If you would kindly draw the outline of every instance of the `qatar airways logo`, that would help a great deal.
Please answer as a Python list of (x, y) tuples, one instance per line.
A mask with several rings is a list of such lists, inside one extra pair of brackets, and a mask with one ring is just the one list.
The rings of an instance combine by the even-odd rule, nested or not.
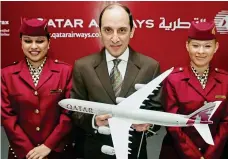
[[(99, 27), (98, 22), (94, 19), (90, 20), (86, 25), (83, 19), (49, 19), (48, 24), (48, 26), (55, 28), (82, 28), (86, 27), (90, 28), (94, 27), (97, 28)], [(134, 21), (134, 27), (137, 28), (144, 28), (142, 27), (149, 28), (153, 28), (154, 26), (154, 20), (150, 19), (142, 20), (137, 19), (135, 20)]]
[(67, 104), (66, 109), (73, 111), (82, 112), (94, 114), (93, 109), (91, 108), (89, 108), (81, 106), (71, 105), (72, 104)]
[(228, 34), (228, 10), (223, 10), (219, 12), (218, 13), (215, 17), (214, 20), (217, 30), (217, 32), (219, 32), (221, 34)]

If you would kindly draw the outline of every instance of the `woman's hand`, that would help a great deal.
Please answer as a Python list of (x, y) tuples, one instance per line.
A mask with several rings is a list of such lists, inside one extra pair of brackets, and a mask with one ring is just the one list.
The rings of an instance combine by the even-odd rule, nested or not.
[(29, 152), (26, 156), (26, 159), (45, 159), (47, 155), (51, 152), (51, 149), (46, 146), (43, 144), (39, 146), (38, 146), (31, 150)]

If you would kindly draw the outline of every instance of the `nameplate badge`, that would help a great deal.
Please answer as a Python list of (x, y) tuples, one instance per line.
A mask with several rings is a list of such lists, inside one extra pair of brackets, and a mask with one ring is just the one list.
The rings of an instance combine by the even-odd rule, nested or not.
[(226, 99), (226, 96), (224, 95), (215, 95), (215, 98), (218, 99)]
[(62, 89), (54, 89), (56, 90), (52, 89), (54, 90), (50, 90), (50, 93), (61, 93), (62, 91)]

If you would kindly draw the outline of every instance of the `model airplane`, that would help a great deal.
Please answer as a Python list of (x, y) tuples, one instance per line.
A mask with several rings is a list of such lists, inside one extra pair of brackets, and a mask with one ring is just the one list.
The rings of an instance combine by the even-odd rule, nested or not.
[(105, 127), (110, 130), (114, 147), (114, 151), (113, 154), (115, 154), (117, 159), (127, 159), (130, 152), (128, 152), (129, 135), (129, 131), (132, 124), (141, 124), (148, 123), (165, 126), (175, 126), (179, 127), (194, 126), (205, 141), (205, 142), (209, 144), (214, 145), (213, 139), (210, 132), (208, 125), (214, 123), (210, 119), (222, 101), (218, 101), (205, 104), (204, 106), (189, 115), (185, 115), (163, 112), (141, 109), (140, 108), (144, 100), (156, 90), (160, 83), (172, 72), (173, 68), (171, 68), (163, 73), (159, 76), (145, 85), (141, 84), (136, 84), (135, 88), (137, 91), (128, 97), (124, 98), (117, 97), (117, 105), (94, 102), (75, 99), (64, 99), (59, 102), (59, 105), (64, 108), (69, 110), (74, 111), (85, 113), (98, 115), (107, 114), (111, 114), (113, 117), (108, 119), (109, 124), (109, 128)]

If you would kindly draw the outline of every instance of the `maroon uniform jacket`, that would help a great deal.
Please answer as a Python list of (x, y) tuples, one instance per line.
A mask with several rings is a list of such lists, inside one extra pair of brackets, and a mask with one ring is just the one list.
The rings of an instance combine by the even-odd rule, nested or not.
[(205, 89), (203, 89), (199, 81), (194, 74), (189, 66), (184, 68), (177, 68), (169, 75), (164, 83), (164, 95), (165, 101), (164, 108), (166, 112), (176, 113), (181, 114), (188, 115), (203, 106), (205, 102), (222, 101), (221, 105), (219, 107), (216, 111), (211, 119), (213, 122), (213, 124), (209, 125), (214, 141), (215, 145), (208, 145), (202, 138), (194, 127), (186, 127), (182, 128), (178, 127), (167, 127), (167, 134), (163, 141), (160, 159), (174, 158), (177, 159), (200, 159), (200, 157), (204, 157), (206, 159), (220, 159), (221, 155), (225, 152), (224, 147), (225, 143), (228, 138), (228, 104), (227, 100), (228, 96), (228, 73), (222, 70), (218, 69), (210, 68), (207, 83)]
[(70, 119), (66, 114), (66, 111), (61, 108), (58, 104), (59, 100), (69, 97), (70, 91), (72, 84), (71, 75), (72, 77), (72, 67), (69, 65), (57, 60), (53, 60), (48, 57), (41, 73), (37, 87), (35, 87), (25, 59), (2, 69), (1, 82), (1, 112), (2, 124), (6, 132), (10, 144), (9, 155), (20, 159), (24, 158), (29, 151), (40, 144), (44, 144), (55, 152), (62, 152), (68, 141), (67, 137), (72, 127)]

